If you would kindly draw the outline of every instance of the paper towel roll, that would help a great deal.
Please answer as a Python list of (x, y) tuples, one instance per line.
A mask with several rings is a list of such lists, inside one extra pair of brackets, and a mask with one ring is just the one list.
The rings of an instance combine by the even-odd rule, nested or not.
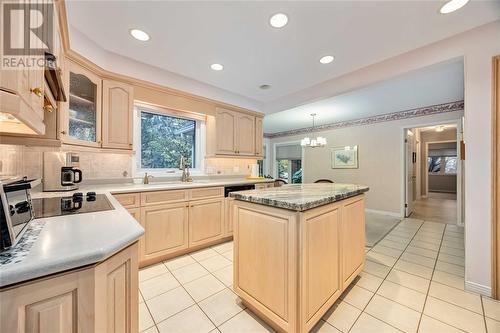
[(254, 178), (259, 177), (259, 168), (258, 164), (252, 164), (251, 167), (251, 177)]

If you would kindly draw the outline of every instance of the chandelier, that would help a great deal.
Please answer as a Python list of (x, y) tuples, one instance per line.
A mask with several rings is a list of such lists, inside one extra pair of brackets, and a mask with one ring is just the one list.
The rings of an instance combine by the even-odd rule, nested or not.
[[(305, 137), (305, 138), (301, 140), (301, 146), (305, 147), (309, 147), (313, 148), (317, 147), (321, 147), (325, 146), (327, 142), (325, 137), (318, 136), (317, 137), (312, 139), (308, 137)], [(311, 131), (314, 135), (315, 125), (315, 119), (316, 113), (312, 113), (311, 116), (313, 125)]]

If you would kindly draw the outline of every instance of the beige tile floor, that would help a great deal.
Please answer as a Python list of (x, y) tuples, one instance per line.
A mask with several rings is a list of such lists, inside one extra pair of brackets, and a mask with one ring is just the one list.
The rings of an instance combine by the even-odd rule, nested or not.
[(444, 223), (456, 224), (457, 218), (457, 205), (456, 194), (454, 195), (450, 194), (429, 192), (428, 197), (416, 200), (414, 204), (412, 218)]
[[(366, 265), (362, 273), (316, 326), (313, 332), (352, 332), (356, 333), (375, 332), (420, 332), (424, 333), (469, 332), (500, 332), (500, 303), (464, 290), (464, 240), (463, 229), (455, 226), (412, 219), (405, 219), (374, 247), (366, 250)], [(232, 241), (177, 258), (140, 270), (140, 331), (149, 333), (180, 332), (271, 332), (271, 328), (249, 311), (232, 291)]]

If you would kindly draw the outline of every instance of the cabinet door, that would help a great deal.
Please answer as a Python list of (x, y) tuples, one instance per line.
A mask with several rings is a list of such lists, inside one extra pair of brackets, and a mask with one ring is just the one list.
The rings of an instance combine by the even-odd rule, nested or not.
[(101, 79), (96, 75), (82, 67), (72, 62), (69, 62), (69, 71), (68, 75), (69, 85), (69, 101), (64, 104), (61, 111), (66, 114), (63, 117), (66, 123), (61, 124), (61, 139), (66, 143), (95, 147), (101, 147), (101, 102), (102, 88)]
[(214, 153), (219, 154), (233, 155), (236, 153), (235, 136), (238, 135), (235, 130), (236, 118), (236, 113), (228, 110), (222, 109), (217, 109), (216, 114), (216, 152)]
[(89, 332), (94, 332), (94, 290), (92, 270), (88, 269), (81, 271), (39, 280), (0, 292), (0, 332), (26, 332), (47, 333), (62, 332), (66, 333)]
[(133, 90), (132, 86), (117, 81), (104, 80), (103, 83), (102, 131), (102, 137), (103, 141), (102, 146), (107, 148), (132, 149), (133, 136)]
[(139, 329), (138, 320), (138, 254), (137, 242), (96, 266), (95, 271), (95, 290), (96, 300), (95, 305), (96, 327), (95, 332), (126, 333), (137, 333)]
[(237, 155), (255, 155), (255, 117), (250, 115), (242, 114), (237, 114), (236, 136), (235, 136)]
[(356, 197), (353, 201), (347, 202), (343, 208), (342, 225), (342, 245), (343, 267), (342, 271), (343, 281), (343, 288), (346, 288), (349, 284), (355, 278), (357, 274), (362, 268), (364, 264), (365, 252), (365, 223), (364, 198)]
[(141, 256), (140, 260), (144, 260), (151, 259), (162, 256), (184, 249), (188, 248), (188, 202), (184, 203), (161, 205), (146, 207), (141, 208), (141, 224), (145, 230), (145, 233), (141, 240), (141, 247), (140, 252)]
[(263, 156), (263, 118), (258, 117), (255, 121), (255, 154), (258, 156)]
[(224, 198), (219, 199), (195, 201), (190, 203), (189, 212), (189, 246), (194, 246), (199, 245), (213, 241), (223, 236), (224, 208)]
[(233, 229), (234, 231), (233, 224), (233, 220), (234, 200), (236, 199), (232, 198), (228, 197), (229, 198), (225, 198), (225, 228), (224, 232), (225, 236), (229, 236), (233, 234)]

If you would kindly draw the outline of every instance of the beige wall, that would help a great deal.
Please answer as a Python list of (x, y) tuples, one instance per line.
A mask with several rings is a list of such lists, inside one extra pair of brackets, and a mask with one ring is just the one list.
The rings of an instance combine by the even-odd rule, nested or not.
[[(365, 184), (369, 186), (370, 190), (367, 194), (366, 207), (369, 209), (388, 212), (395, 214), (402, 214), (403, 195), (403, 129), (442, 122), (456, 121), (462, 117), (463, 111), (458, 111), (436, 115), (381, 123), (370, 125), (343, 128), (321, 132), (322, 136), (326, 137), (328, 144), (325, 148), (304, 149), (304, 182), (313, 182), (318, 179), (323, 178), (331, 179), (336, 182)], [(358, 145), (359, 169), (331, 169), (330, 150), (333, 147)], [(272, 170), (275, 168), (272, 145), (277, 143), (299, 141), (303, 135), (270, 139), (270, 158)]]
[(455, 128), (447, 129), (442, 132), (430, 131), (420, 131), (420, 153), (422, 158), (420, 159), (421, 163), (420, 168), (421, 166), (421, 195), (426, 197), (427, 193), (427, 177), (425, 177), (427, 170), (427, 144), (430, 142), (448, 141), (452, 141), (457, 139), (457, 132)]

